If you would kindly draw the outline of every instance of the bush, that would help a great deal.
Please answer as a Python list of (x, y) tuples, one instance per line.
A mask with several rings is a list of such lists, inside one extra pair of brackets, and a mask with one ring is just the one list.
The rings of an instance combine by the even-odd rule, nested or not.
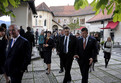
[(106, 42), (105, 41), (103, 41), (99, 43), (102, 45)]

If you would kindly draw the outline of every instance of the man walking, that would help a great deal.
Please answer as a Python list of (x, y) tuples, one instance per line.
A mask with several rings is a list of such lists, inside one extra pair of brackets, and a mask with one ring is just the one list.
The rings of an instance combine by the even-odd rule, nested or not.
[(88, 35), (88, 29), (87, 28), (83, 28), (81, 31), (83, 32), (81, 32), (82, 36), (79, 40), (78, 38), (77, 45), (77, 50), (76, 50), (78, 55), (73, 56), (78, 59), (78, 62), (82, 76), (82, 83), (88, 83), (88, 74), (89, 68), (93, 61), (93, 58), (97, 52), (96, 53), (97, 50), (96, 41), (93, 37), (89, 36)]
[(38, 30), (37, 28), (35, 34), (36, 40), (36, 44), (37, 44), (39, 33), (38, 34)]
[(69, 27), (65, 27), (64, 29), (65, 35), (61, 38), (60, 42), (61, 41), (59, 44), (59, 52), (63, 54), (60, 56), (64, 57), (62, 59), (62, 61), (64, 65), (65, 72), (65, 76), (63, 82), (64, 83), (70, 83), (71, 81), (71, 77), (70, 72), (73, 60), (73, 58), (75, 54), (76, 50), (75, 52), (76, 48), (76, 37), (72, 35), (70, 35), (70, 31)]
[(15, 25), (11, 25), (9, 28), (10, 34), (13, 38), (11, 39), (9, 45), (8, 49), (6, 62), (5, 65), (7, 75), (10, 76), (11, 80), (11, 82), (9, 83), (21, 83), (22, 77), (25, 70), (27, 70), (27, 67), (30, 62), (30, 57), (31, 57), (30, 53), (30, 49), (29, 42), (21, 36), (20, 36), (19, 32), (19, 28)]

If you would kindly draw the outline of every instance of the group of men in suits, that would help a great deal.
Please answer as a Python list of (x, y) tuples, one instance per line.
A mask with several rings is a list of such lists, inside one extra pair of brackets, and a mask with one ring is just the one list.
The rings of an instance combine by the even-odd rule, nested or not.
[[(65, 27), (64, 30), (65, 35), (60, 36), (57, 46), (58, 52), (62, 61), (61, 66), (62, 64), (65, 70), (65, 74), (64, 78), (63, 83), (70, 83), (71, 81), (71, 75), (70, 73), (72, 65), (73, 59), (76, 58), (79, 65), (82, 76), (82, 83), (88, 83), (88, 74), (89, 68), (91, 64), (93, 61), (93, 56), (94, 58), (97, 50), (96, 41), (93, 37), (89, 36), (88, 37), (88, 32), (87, 28), (83, 28), (81, 33), (82, 37), (78, 38), (78, 39), (70, 33), (70, 31), (69, 27)], [(6, 73), (11, 79), (11, 83), (21, 83), (22, 78), (23, 74), (27, 68), (27, 67), (31, 60), (31, 52), (30, 45), (27, 39), (23, 38), (19, 33), (19, 28), (15, 25), (11, 25), (9, 28), (9, 32), (12, 37), (12, 38), (9, 42), (9, 44), (7, 54), (7, 58), (5, 63)]]
[(72, 63), (74, 58), (76, 59), (79, 65), (82, 77), (82, 83), (88, 83), (88, 74), (89, 68), (93, 61), (93, 56), (94, 58), (97, 52), (96, 39), (90, 36), (88, 36), (88, 29), (86, 27), (81, 30), (81, 34), (82, 36), (78, 38), (77, 38), (71, 34), (70, 35), (70, 31), (69, 27), (65, 27), (64, 30), (65, 35), (64, 33), (64, 35), (60, 37), (57, 45), (57, 52), (58, 52), (61, 59), (61, 62), (65, 70), (65, 74), (64, 78), (63, 83), (71, 83), (71, 77), (70, 70), (71, 72)]

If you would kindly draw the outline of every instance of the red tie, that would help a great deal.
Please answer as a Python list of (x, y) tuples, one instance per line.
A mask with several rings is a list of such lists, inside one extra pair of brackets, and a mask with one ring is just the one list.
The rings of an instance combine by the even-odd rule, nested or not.
[(86, 45), (86, 37), (85, 40), (83, 44), (83, 48), (85, 49)]

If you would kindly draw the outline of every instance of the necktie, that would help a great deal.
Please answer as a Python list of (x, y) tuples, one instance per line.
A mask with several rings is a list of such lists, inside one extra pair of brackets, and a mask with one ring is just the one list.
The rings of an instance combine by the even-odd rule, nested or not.
[(86, 37), (85, 40), (83, 44), (83, 48), (85, 49), (86, 45)]
[(67, 48), (66, 50), (67, 46), (67, 38), (66, 36), (64, 47), (64, 53), (67, 53)]
[(13, 39), (11, 47), (13, 47), (14, 43), (15, 43), (15, 39)]

